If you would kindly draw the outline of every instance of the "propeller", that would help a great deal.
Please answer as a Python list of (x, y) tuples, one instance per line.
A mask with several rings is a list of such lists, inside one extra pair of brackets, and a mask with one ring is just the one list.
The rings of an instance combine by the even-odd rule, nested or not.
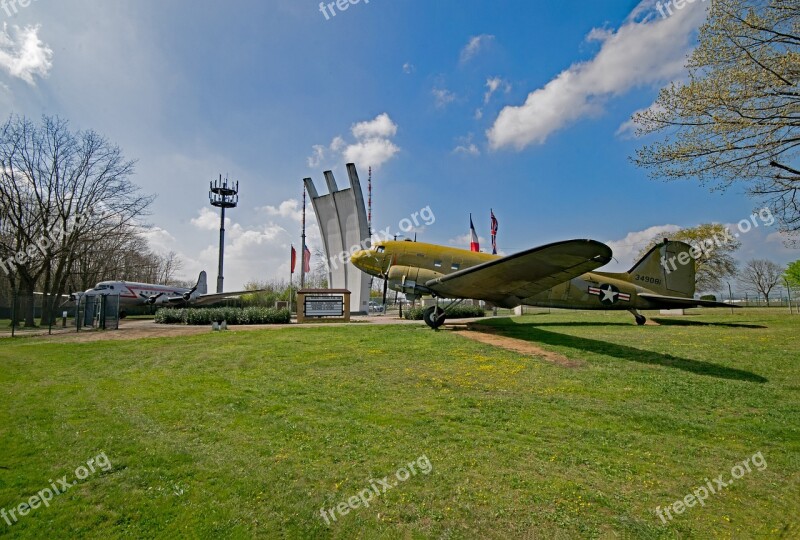
[(154, 305), (158, 299), (166, 293), (163, 292), (156, 295), (148, 296), (143, 293), (140, 293), (140, 297), (144, 298), (145, 299), (147, 304), (150, 305)]
[(384, 280), (383, 291), (383, 298), (384, 314), (386, 310), (387, 295), (388, 289), (388, 275), (391, 268), (394, 262), (394, 256), (390, 260), (385, 272), (382, 275)]
[(183, 297), (184, 301), (188, 302), (190, 301), (192, 296), (196, 291), (199, 285), (195, 285), (194, 287), (187, 292), (183, 294)]

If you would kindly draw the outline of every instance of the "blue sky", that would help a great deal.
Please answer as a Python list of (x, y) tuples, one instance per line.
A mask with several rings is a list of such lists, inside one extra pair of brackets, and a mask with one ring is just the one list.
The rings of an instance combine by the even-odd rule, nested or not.
[[(610, 243), (622, 268), (654, 234), (706, 222), (735, 223), (748, 217), (759, 204), (736, 191), (713, 193), (693, 182), (667, 183), (652, 180), (628, 160), (641, 143), (630, 130), (631, 114), (652, 104), (660, 87), (685, 77), (684, 60), (705, 17), (705, 3), (697, 1), (662, 18), (654, 2), (418, 0), (363, 0), (326, 18), (316, 0), (232, 1), (139, 1), (34, 0), (27, 6), (0, 7), (0, 114), (59, 114), (77, 129), (94, 129), (120, 145), (127, 156), (138, 161), (135, 181), (145, 192), (159, 194), (147, 221), (153, 249), (180, 253), (187, 279), (203, 268), (215, 275), (217, 217), (209, 212), (207, 184), (221, 173), (241, 183), (241, 205), (230, 214), (225, 288), (237, 288), (248, 280), (288, 276), (288, 244), (299, 245), (299, 206), (303, 177), (312, 176), (323, 190), (322, 170), (333, 169), (341, 186), (346, 184), (345, 163), (354, 159), (365, 187), (368, 166), (375, 168), (374, 228), (397, 230), (400, 220), (429, 205), (437, 220), (415, 231), (421, 241), (466, 246), (470, 211), (481, 237), (488, 238), (490, 206), (500, 221), (499, 248), (508, 253), (556, 240), (585, 236)], [(766, 257), (782, 263), (797, 259), (798, 251), (785, 248), (774, 228), (761, 227), (742, 236), (741, 258)], [(318, 244), (318, 231), (311, 225), (311, 245)]]

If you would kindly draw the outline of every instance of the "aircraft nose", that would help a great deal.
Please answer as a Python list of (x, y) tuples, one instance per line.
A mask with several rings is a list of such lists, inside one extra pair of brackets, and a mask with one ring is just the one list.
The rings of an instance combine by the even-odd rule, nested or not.
[(353, 265), (362, 270), (366, 270), (368, 265), (367, 263), (370, 257), (368, 251), (364, 250), (361, 250), (356, 252), (351, 255), (350, 259)]

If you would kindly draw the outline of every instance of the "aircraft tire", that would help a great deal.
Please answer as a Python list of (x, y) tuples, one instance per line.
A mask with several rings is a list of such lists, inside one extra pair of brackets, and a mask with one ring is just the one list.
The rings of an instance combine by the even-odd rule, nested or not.
[(423, 319), (427, 325), (433, 329), (437, 329), (443, 325), (446, 319), (446, 316), (443, 309), (442, 309), (437, 306), (432, 306), (425, 309), (423, 313)]
[(636, 322), (637, 325), (641, 326), (645, 325), (646, 321), (647, 321), (646, 317), (640, 315), (635, 318)]

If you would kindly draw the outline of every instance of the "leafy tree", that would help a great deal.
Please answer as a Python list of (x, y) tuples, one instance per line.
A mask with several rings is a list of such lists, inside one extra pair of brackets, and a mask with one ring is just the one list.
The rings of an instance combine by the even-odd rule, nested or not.
[(754, 259), (747, 262), (739, 278), (745, 286), (754, 290), (761, 294), (765, 299), (769, 307), (769, 295), (781, 280), (784, 269), (779, 265), (771, 261), (762, 259)]
[(800, 260), (792, 262), (788, 265), (784, 273), (784, 277), (787, 282), (792, 289), (800, 289)]
[(800, 3), (796, 0), (715, 0), (710, 3), (707, 22), (699, 30), (699, 45), (690, 56), (687, 66), (690, 75), (685, 83), (675, 83), (662, 90), (654, 106), (635, 115), (639, 135), (661, 133), (666, 135), (662, 141), (639, 148), (633, 162), (649, 170), (654, 178), (677, 179), (696, 178), (703, 184), (719, 190), (744, 183), (749, 195), (767, 201), (785, 231), (800, 233), (800, 166), (797, 162), (800, 142)]
[[(702, 224), (696, 227), (682, 229), (669, 235), (669, 240), (683, 241), (696, 248), (699, 255), (695, 260), (696, 276), (696, 290), (701, 291), (710, 291), (720, 289), (724, 280), (735, 277), (737, 269), (736, 262), (733, 257), (733, 253), (740, 248), (741, 244), (723, 224)], [(640, 252), (639, 258), (643, 257), (647, 252), (663, 240), (663, 235), (652, 239), (648, 245)]]

